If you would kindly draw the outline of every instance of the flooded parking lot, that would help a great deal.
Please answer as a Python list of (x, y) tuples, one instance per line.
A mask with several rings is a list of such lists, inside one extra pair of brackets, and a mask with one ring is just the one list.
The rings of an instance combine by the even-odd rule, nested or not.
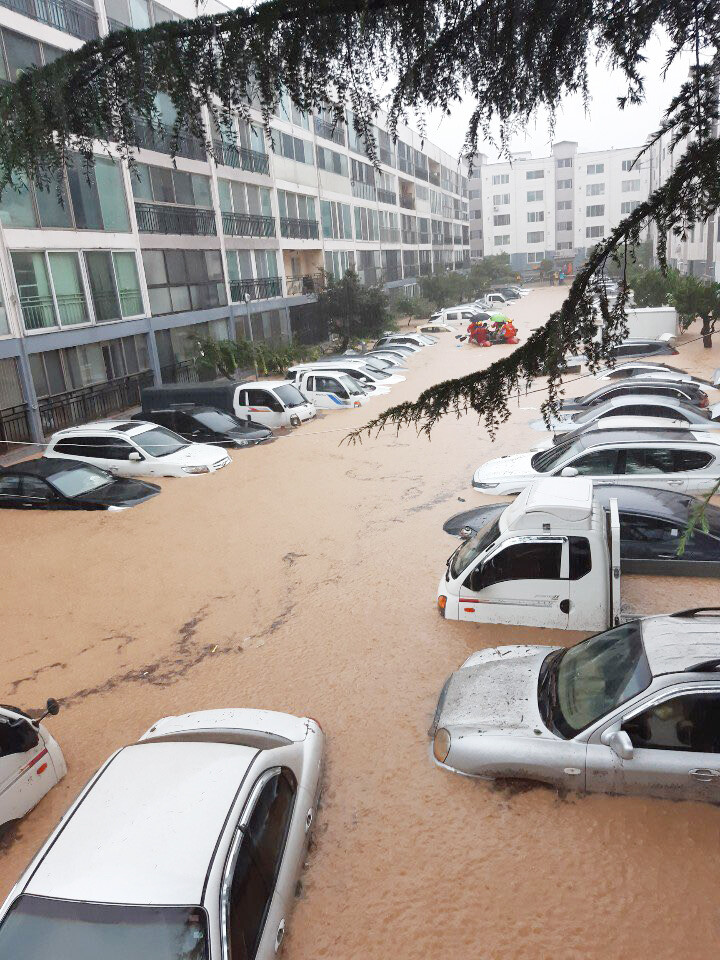
[[(312, 715), (329, 737), (325, 798), (317, 836), (285, 948), (288, 960), (410, 958), (597, 958), (716, 956), (720, 922), (715, 896), (720, 880), (720, 810), (704, 805), (632, 798), (561, 796), (550, 790), (511, 791), (443, 773), (431, 765), (426, 733), (444, 677), (477, 648), (521, 641), (568, 644), (581, 634), (441, 621), (435, 610), (436, 585), (455, 543), (441, 528), (450, 513), (489, 501), (469, 486), (472, 472), (484, 459), (529, 448), (543, 438), (527, 426), (537, 417), (542, 395), (524, 397), (493, 445), (474, 416), (441, 421), (429, 440), (389, 430), (356, 446), (339, 445), (345, 433), (384, 403), (412, 399), (428, 385), (490, 363), (510, 347), (479, 350), (446, 339), (412, 357), (407, 381), (364, 409), (327, 415), (268, 446), (235, 452), (233, 466), (212, 476), (164, 482), (162, 496), (123, 514), (3, 513), (4, 571), (1, 603), (5, 666), (0, 679), (1, 701), (36, 708), (50, 695), (64, 701), (64, 709), (48, 724), (65, 751), (69, 773), (0, 847), (0, 891), (3, 895), (90, 775), (112, 750), (136, 738), (162, 715), (220, 706), (247, 705)], [(625, 580), (624, 595), (639, 613), (656, 613), (717, 602), (717, 581), (638, 577)], [(521, 337), (559, 303), (563, 289), (537, 290), (511, 310)], [(716, 353), (692, 342), (670, 361), (705, 375), (717, 366)]]

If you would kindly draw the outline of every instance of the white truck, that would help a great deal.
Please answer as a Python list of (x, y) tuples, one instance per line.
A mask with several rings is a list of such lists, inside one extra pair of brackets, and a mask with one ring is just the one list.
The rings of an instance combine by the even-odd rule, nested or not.
[(617, 501), (613, 499), (607, 511), (594, 500), (592, 481), (585, 478), (559, 479), (533, 481), (500, 515), (492, 519), (471, 538), (463, 543), (447, 561), (447, 571), (439, 583), (437, 605), (445, 619), (535, 626), (575, 630), (602, 630), (620, 623), (620, 531)]
[(318, 409), (330, 409), (335, 410), (349, 407), (354, 408), (360, 407), (366, 404), (370, 398), (368, 394), (354, 378), (345, 373), (330, 369), (317, 369), (298, 373), (295, 385), (306, 398)]

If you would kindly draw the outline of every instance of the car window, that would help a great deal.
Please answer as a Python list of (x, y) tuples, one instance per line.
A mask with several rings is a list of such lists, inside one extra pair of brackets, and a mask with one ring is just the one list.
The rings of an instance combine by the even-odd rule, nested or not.
[(164, 427), (159, 426), (135, 435), (133, 439), (142, 451), (153, 457), (160, 457), (170, 455), (188, 447), (188, 442), (179, 435)]
[(603, 475), (613, 475), (617, 473), (617, 451), (612, 449), (601, 449), (580, 456), (577, 460), (566, 463), (564, 466), (571, 466), (575, 468), (580, 475), (602, 476)]
[(680, 529), (678, 524), (656, 518), (622, 512), (620, 516), (620, 531), (621, 539), (637, 542), (656, 543), (669, 543), (675, 540), (676, 546), (680, 536)]
[(23, 476), (21, 485), (22, 497), (35, 500), (48, 500), (52, 498), (53, 494), (45, 481), (39, 478), (30, 476)]
[(7, 475), (0, 477), (0, 497), (11, 497), (19, 495), (20, 485), (20, 477), (18, 476)]
[(657, 448), (643, 448), (639, 449), (630, 449), (626, 451), (625, 474), (639, 475), (641, 474), (672, 473), (676, 471), (675, 462), (675, 451), (671, 449)]
[(580, 579), (590, 572), (592, 567), (590, 543), (586, 537), (571, 536), (569, 539), (569, 579), (574, 581)]
[(560, 579), (562, 547), (561, 542), (545, 542), (539, 541), (512, 545), (507, 547), (478, 569), (481, 574), (481, 584), (483, 589), (496, 583), (511, 580), (542, 579)]
[(340, 386), (336, 379), (327, 377), (318, 376), (316, 379), (316, 391), (324, 393), (333, 393), (343, 397), (347, 398), (347, 393), (344, 388)]
[(24, 753), (38, 745), (40, 736), (34, 726), (26, 720), (21, 718), (10, 718), (0, 715), (0, 757)]
[(691, 450), (684, 450), (680, 449), (675, 451), (675, 467), (676, 471), (687, 471), (701, 469), (709, 465), (714, 459), (711, 454), (705, 451)]
[(644, 749), (672, 750), (711, 753), (720, 753), (720, 693), (707, 692), (676, 696), (652, 707), (623, 724), (622, 729), (628, 733), (634, 747)]
[(276, 398), (266, 391), (255, 389), (249, 389), (247, 392), (247, 402), (249, 406), (263, 407), (267, 407), (274, 412), (282, 412), (282, 407)]
[(76, 435), (59, 440), (54, 447), (55, 451), (69, 457), (105, 457), (109, 438), (92, 435)]

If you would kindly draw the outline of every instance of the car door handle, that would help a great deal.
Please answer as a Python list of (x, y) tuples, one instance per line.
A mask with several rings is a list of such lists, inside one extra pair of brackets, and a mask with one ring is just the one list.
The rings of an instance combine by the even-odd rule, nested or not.
[(671, 485), (676, 485), (674, 486), (680, 485), (685, 482), (682, 480), (671, 480), (673, 479), (666, 481)]
[(702, 782), (709, 782), (713, 780), (720, 779), (720, 771), (707, 768), (697, 768), (690, 770), (690, 775), (696, 780)]
[(283, 918), (280, 922), (277, 929), (275, 941), (275, 952), (278, 952), (282, 944), (284, 938), (285, 932), (285, 919)]

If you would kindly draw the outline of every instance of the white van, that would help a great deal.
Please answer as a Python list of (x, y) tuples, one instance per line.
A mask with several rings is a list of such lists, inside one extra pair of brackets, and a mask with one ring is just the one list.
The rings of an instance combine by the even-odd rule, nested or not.
[(342, 372), (330, 369), (322, 369), (300, 373), (297, 380), (296, 385), (303, 395), (309, 399), (317, 409), (328, 409), (335, 410), (349, 407), (354, 408), (360, 407), (366, 404), (370, 398), (368, 394), (360, 385), (357, 380)]
[(378, 369), (374, 369), (359, 361), (352, 359), (340, 362), (336, 361), (324, 363), (323, 362), (300, 364), (290, 368), (287, 375), (296, 382), (300, 373), (315, 370), (332, 370), (344, 373), (358, 381), (363, 388), (371, 394), (384, 394), (389, 392), (391, 386), (406, 378), (395, 375), (387, 374)]

